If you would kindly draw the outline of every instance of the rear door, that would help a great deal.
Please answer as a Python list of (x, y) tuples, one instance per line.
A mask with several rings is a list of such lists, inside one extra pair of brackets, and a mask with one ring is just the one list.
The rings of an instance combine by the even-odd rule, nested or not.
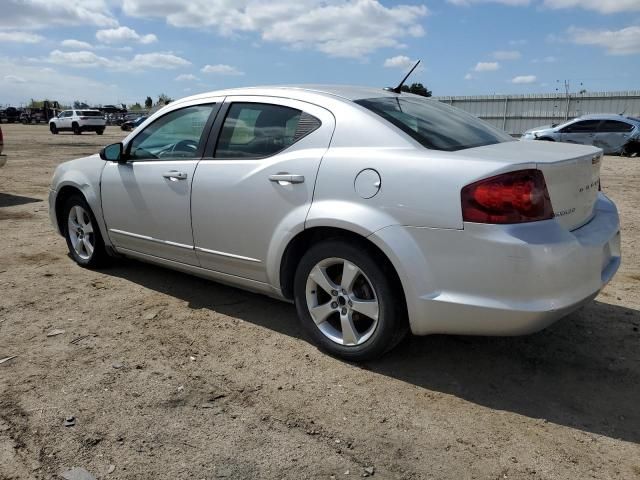
[(274, 247), (288, 241), (303, 224), (311, 204), (316, 176), (322, 157), (329, 146), (335, 123), (333, 115), (319, 106), (289, 99), (253, 96), (226, 97), (225, 105), (217, 117), (214, 131), (220, 131), (216, 142), (207, 147), (207, 156), (199, 163), (192, 187), (192, 221), (196, 253), (202, 267), (220, 272), (267, 283), (266, 268), (269, 254)]
[(628, 141), (635, 127), (631, 124), (623, 121), (613, 120), (604, 120), (599, 127), (595, 137), (594, 145), (603, 149), (605, 154), (618, 153)]
[(568, 125), (561, 130), (561, 142), (572, 143), (587, 145), (592, 145), (595, 140), (595, 136), (598, 130), (598, 125), (600, 124), (600, 120), (581, 120)]

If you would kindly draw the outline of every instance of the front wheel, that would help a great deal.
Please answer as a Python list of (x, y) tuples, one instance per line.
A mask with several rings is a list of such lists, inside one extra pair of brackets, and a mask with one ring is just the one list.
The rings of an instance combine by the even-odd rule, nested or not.
[(96, 132), (97, 135), (103, 135), (104, 131), (104, 129), (97, 129)]
[(77, 195), (73, 195), (64, 203), (63, 218), (66, 223), (62, 226), (69, 251), (75, 262), (84, 267), (91, 268), (98, 268), (107, 264), (109, 258), (95, 218), (91, 210), (84, 197)]
[(55, 123), (51, 123), (50, 126), (50, 132), (55, 135), (58, 134), (58, 129)]
[(404, 298), (383, 263), (373, 252), (340, 240), (332, 240), (313, 246), (302, 258), (297, 269), (294, 282), (294, 295), (298, 315), (303, 325), (320, 347), (331, 354), (350, 361), (367, 361), (379, 357), (392, 348), (401, 340), (407, 331)]

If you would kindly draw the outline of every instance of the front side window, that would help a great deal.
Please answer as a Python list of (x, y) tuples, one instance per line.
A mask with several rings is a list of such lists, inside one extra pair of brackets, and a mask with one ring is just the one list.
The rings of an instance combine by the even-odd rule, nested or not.
[(428, 149), (448, 151), (454, 151), (510, 141), (515, 141), (512, 137), (471, 115), (461, 110), (453, 108), (435, 100), (421, 99), (406, 97), (382, 97), (354, 101), (358, 104), (377, 114), (403, 131)]
[(600, 120), (584, 120), (576, 122), (565, 127), (560, 131), (563, 133), (592, 133), (596, 132)]
[(132, 160), (143, 160), (169, 158), (194, 158), (198, 156), (203, 139), (204, 128), (215, 105), (209, 104), (188, 107), (170, 112), (161, 117), (148, 126), (130, 142), (128, 149), (128, 157)]
[(299, 110), (278, 105), (255, 103), (233, 103), (230, 107), (224, 122), (216, 148), (215, 158), (240, 158), (245, 159), (266, 157), (280, 152), (320, 126), (320, 121), (314, 117)]

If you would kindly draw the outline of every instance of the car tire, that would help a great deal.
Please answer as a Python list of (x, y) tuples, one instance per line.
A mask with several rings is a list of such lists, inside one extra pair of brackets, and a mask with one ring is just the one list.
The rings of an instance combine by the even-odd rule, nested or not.
[[(341, 240), (329, 240), (313, 246), (304, 254), (296, 270), (294, 281), (294, 295), (297, 312), (303, 326), (319, 347), (330, 354), (349, 361), (358, 362), (372, 360), (381, 356), (400, 342), (407, 332), (406, 307), (402, 293), (393, 280), (396, 274), (390, 272), (379, 256), (368, 248)], [(351, 273), (343, 280), (345, 268)]]
[(103, 135), (104, 131), (104, 129), (97, 129), (96, 132), (97, 135)]
[(109, 262), (110, 257), (107, 253), (101, 233), (95, 217), (84, 197), (78, 194), (69, 197), (64, 204), (61, 219), (61, 229), (64, 235), (70, 255), (77, 264), (86, 268), (94, 269), (106, 266)]
[(82, 132), (80, 127), (75, 121), (72, 125), (72, 128), (73, 134), (78, 135), (80, 135)]
[(51, 123), (50, 125), (50, 129), (51, 133), (55, 135), (59, 133), (59, 131), (55, 123)]

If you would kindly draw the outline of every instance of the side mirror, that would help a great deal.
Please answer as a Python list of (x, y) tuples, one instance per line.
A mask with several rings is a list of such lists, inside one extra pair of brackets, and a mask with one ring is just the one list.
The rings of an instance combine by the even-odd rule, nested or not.
[(120, 141), (119, 143), (112, 144), (105, 147), (100, 151), (100, 158), (106, 161), (119, 162), (123, 159), (123, 145)]

